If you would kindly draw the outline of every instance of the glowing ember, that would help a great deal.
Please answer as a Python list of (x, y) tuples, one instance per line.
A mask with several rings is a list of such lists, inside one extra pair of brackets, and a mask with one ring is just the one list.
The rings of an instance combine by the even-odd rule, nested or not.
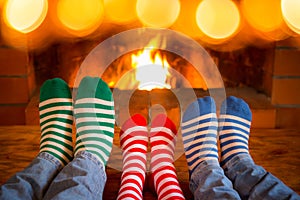
[(132, 60), (132, 67), (136, 70), (135, 74), (135, 78), (139, 83), (139, 84), (138, 88), (142, 90), (147, 90), (149, 91), (155, 88), (166, 88), (170, 89), (171, 88), (170, 84), (167, 83), (167, 79), (170, 74), (168, 68), (170, 67), (165, 57), (162, 56), (158, 51), (154, 51), (154, 49), (149, 47), (140, 51), (136, 54), (132, 54), (131, 58)]

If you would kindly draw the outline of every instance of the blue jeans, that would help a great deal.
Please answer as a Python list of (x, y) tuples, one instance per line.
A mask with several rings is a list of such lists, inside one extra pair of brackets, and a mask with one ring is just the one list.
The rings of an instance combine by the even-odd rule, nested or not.
[[(82, 151), (67, 165), (63, 169), (61, 165), (54, 157), (47, 153), (40, 153), (27, 168), (22, 171), (17, 173), (2, 186), (0, 190), (0, 199), (77, 199), (102, 199), (103, 190), (106, 182), (106, 176), (104, 168), (98, 160), (90, 153)], [(233, 157), (227, 164), (225, 170), (222, 169), (217, 161), (205, 161), (200, 164), (191, 176), (190, 185), (190, 190), (194, 193), (195, 199), (262, 199), (300, 199), (299, 195), (289, 188), (282, 182), (271, 174), (265, 171), (262, 167), (255, 165), (251, 157), (247, 153)]]
[(300, 196), (284, 184), (284, 183), (261, 167), (255, 164), (249, 154), (241, 154), (232, 158), (226, 165), (224, 171), (220, 166), (218, 161), (211, 160), (202, 162), (193, 173), (190, 178), (190, 188), (196, 199), (252, 199), (250, 200), (271, 199), (277, 200), (284, 199), (300, 199)]
[(60, 164), (58, 160), (51, 155), (43, 152), (38, 155), (27, 168), (22, 171), (17, 173), (12, 177), (3, 185), (1, 186), (0, 193), (0, 199), (14, 200), (19, 199), (77, 199), (102, 199), (103, 190), (107, 179), (104, 167), (90, 152), (82, 151), (67, 165), (64, 167)]

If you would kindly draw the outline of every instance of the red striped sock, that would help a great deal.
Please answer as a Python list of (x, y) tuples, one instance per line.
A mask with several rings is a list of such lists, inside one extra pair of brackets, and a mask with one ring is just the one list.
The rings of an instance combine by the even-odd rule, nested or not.
[(118, 199), (143, 199), (143, 189), (145, 180), (146, 166), (146, 157), (148, 142), (148, 133), (146, 120), (142, 115), (136, 114), (126, 121), (122, 127), (120, 134), (120, 139), (121, 145), (123, 152), (123, 172), (121, 178), (121, 184), (118, 195)]
[(174, 164), (174, 157), (176, 134), (177, 133), (176, 128), (173, 122), (163, 114), (159, 114), (152, 122), (150, 134), (151, 156), (151, 162), (150, 166), (155, 189), (158, 196), (158, 200), (165, 199), (185, 199), (184, 197), (177, 178), (176, 171)]

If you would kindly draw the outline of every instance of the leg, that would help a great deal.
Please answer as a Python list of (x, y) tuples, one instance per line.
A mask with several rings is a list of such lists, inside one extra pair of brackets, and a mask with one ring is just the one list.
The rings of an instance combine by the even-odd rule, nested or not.
[(177, 178), (176, 171), (174, 164), (174, 156), (176, 135), (177, 131), (175, 126), (171, 120), (164, 115), (159, 115), (152, 121), (150, 133), (151, 159), (150, 166), (155, 189), (158, 196), (158, 200), (163, 199), (185, 199)]
[(129, 198), (139, 200), (137, 199), (143, 200), (143, 189), (145, 181), (146, 167), (146, 157), (148, 142), (148, 133), (146, 120), (143, 116), (136, 114), (130, 119), (125, 122), (122, 128), (120, 135), (121, 145), (123, 152), (123, 172), (121, 178), (121, 184), (118, 196), (118, 199), (122, 199)]
[(43, 197), (51, 182), (65, 164), (69, 163), (73, 156), (72, 140), (71, 133), (72, 135), (73, 114), (72, 112), (73, 108), (70, 90), (67, 84), (62, 80), (56, 78), (45, 82), (41, 87), (39, 108), (40, 112), (41, 139), (40, 144), (40, 153), (24, 171), (17, 173), (1, 187), (0, 194), (0, 199), (40, 199)]
[(105, 167), (112, 148), (112, 144), (114, 133), (114, 111), (113, 100), (111, 92), (107, 85), (102, 80), (98, 78), (85, 77), (81, 82), (79, 86), (74, 107), (74, 112), (77, 132), (76, 136), (75, 157), (73, 161), (62, 170), (52, 182), (45, 196), (45, 199), (101, 199), (106, 180)]
[(184, 113), (182, 125), (182, 132), (185, 154), (187, 159), (190, 176), (190, 188), (196, 199), (239, 199), (239, 195), (233, 188), (231, 181), (225, 176), (223, 171), (219, 164), (218, 158), (217, 141), (217, 128), (218, 124), (216, 116), (216, 109), (214, 101), (211, 97), (205, 97), (199, 99), (191, 104)]
[(243, 199), (300, 199), (299, 196), (278, 179), (261, 167), (256, 165), (249, 154), (248, 144), (252, 115), (249, 106), (241, 99), (234, 97), (229, 97), (222, 103), (220, 118), (220, 135), (221, 157), (221, 162), (226, 174), (233, 183), (235, 188)]

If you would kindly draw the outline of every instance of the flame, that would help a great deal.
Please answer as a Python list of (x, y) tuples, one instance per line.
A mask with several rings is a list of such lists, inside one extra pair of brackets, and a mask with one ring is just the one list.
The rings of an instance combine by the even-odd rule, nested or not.
[(148, 47), (147, 47), (142, 50), (137, 53), (138, 54), (131, 54), (132, 66), (135, 70), (136, 68), (135, 74), (135, 78), (139, 83), (138, 89), (143, 90), (147, 90), (149, 91), (155, 88), (165, 88), (169, 89), (171, 88), (170, 84), (167, 83), (167, 78), (171, 76), (170, 75), (169, 70), (170, 66), (165, 56), (162, 56), (159, 52), (154, 50), (154, 48)]

